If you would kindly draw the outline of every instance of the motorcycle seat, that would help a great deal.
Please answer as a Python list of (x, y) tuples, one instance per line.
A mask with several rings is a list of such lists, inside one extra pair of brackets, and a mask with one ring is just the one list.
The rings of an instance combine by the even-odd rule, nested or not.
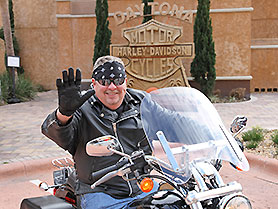
[(21, 203), (20, 209), (74, 209), (74, 207), (69, 203), (68, 203), (61, 199), (52, 195), (47, 195), (49, 196), (36, 197), (32, 198), (28, 198), (24, 199)]

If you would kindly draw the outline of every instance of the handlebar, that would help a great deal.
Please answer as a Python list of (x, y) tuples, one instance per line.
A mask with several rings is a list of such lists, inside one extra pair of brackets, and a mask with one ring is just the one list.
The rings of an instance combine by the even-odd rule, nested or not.
[(100, 178), (113, 171), (117, 170), (123, 166), (127, 163), (128, 163), (128, 159), (126, 158), (122, 158), (121, 160), (116, 163), (116, 164), (105, 168), (98, 171), (91, 173), (93, 182), (95, 182), (100, 179)]

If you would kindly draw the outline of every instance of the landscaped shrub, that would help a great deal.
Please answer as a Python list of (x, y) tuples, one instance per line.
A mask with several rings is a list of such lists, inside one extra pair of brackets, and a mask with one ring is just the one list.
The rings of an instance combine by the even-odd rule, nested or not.
[(242, 134), (242, 138), (245, 143), (246, 141), (246, 148), (251, 149), (256, 148), (260, 142), (264, 139), (264, 129), (261, 128), (257, 126), (258, 127), (253, 127), (252, 129), (247, 131)]
[(275, 145), (276, 146), (278, 147), (278, 130), (274, 131), (271, 137), (271, 139)]
[[(18, 78), (16, 82), (15, 89), (15, 97), (21, 100), (22, 101), (27, 101), (32, 99), (35, 97), (37, 90), (38, 92), (38, 87), (33, 84), (30, 79), (27, 78), (23, 75), (25, 74), (18, 74)], [(1, 99), (5, 102), (7, 102), (11, 97), (12, 81), (10, 78), (9, 74), (6, 72), (0, 75), (1, 87)]]

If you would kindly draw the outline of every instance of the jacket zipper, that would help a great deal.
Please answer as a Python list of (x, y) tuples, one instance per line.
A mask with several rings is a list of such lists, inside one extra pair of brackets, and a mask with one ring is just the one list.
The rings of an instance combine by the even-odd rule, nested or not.
[[(129, 118), (134, 117), (138, 115), (138, 113), (133, 115), (132, 115), (125, 118), (123, 118), (120, 120), (114, 123), (112, 123), (114, 134), (115, 132), (115, 136), (118, 140), (117, 130), (117, 126), (116, 128), (118, 122), (125, 120)], [(129, 185), (129, 189), (130, 191), (129, 196), (131, 196), (133, 191), (129, 181), (127, 181), (128, 187)], [(124, 152), (123, 146), (121, 144), (119, 140), (118, 141), (118, 142), (120, 145), (122, 152)], [(128, 174), (126, 174), (126, 178), (128, 178)]]

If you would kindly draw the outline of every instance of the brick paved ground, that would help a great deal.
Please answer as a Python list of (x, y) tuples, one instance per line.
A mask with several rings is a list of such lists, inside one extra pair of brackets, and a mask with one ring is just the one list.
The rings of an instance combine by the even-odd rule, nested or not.
[[(40, 127), (45, 117), (57, 107), (57, 91), (53, 90), (47, 92), (39, 93), (35, 100), (28, 102), (9, 105), (0, 106), (0, 164), (26, 160), (52, 157), (65, 155), (65, 151), (60, 148), (50, 140), (41, 134)], [(228, 127), (233, 118), (237, 115), (244, 115), (248, 117), (248, 128), (250, 128), (257, 125), (263, 128), (274, 129), (278, 128), (278, 93), (266, 93), (262, 94), (252, 94), (251, 101), (238, 103), (220, 104), (214, 104), (219, 113), (226, 127)]]
[(64, 155), (65, 151), (60, 148), (54, 143), (43, 135), (41, 134), (40, 127), (45, 117), (57, 107), (57, 91), (49, 91), (47, 92), (39, 93), (35, 100), (28, 102), (8, 105), (0, 106), (0, 165), (3, 163), (35, 159), (58, 156)]
[(251, 129), (252, 127), (259, 126), (263, 128), (270, 129), (278, 129), (278, 93), (255, 93), (251, 95), (251, 100), (245, 102), (235, 103), (227, 103), (215, 104), (215, 106), (222, 119), (225, 126), (228, 127), (233, 119), (235, 115), (244, 115), (248, 118), (247, 129)]

